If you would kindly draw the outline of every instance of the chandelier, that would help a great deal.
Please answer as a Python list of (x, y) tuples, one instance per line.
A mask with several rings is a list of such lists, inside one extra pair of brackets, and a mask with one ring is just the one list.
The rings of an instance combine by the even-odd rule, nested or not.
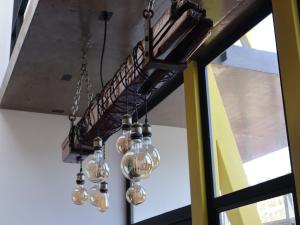
[[(89, 41), (90, 36), (89, 29), (83, 29), (82, 42), (81, 72), (76, 88), (73, 104), (69, 118), (71, 127), (68, 138), (63, 142), (63, 160), (81, 165), (76, 177), (76, 185), (72, 193), (72, 202), (77, 205), (82, 205), (88, 202), (102, 212), (108, 211), (109, 206), (108, 178), (110, 173), (106, 157), (105, 141), (121, 128), (121, 135), (117, 139), (115, 148), (122, 157), (120, 164), (121, 171), (125, 178), (129, 180), (131, 185), (126, 192), (126, 201), (132, 205), (138, 205), (144, 203), (146, 199), (146, 192), (142, 185), (143, 180), (148, 179), (151, 175), (160, 165), (160, 155), (158, 150), (152, 143), (152, 130), (148, 118), (148, 99), (165, 83), (169, 81), (186, 67), (186, 63), (193, 53), (207, 37), (212, 26), (211, 20), (207, 19), (205, 11), (189, 0), (171, 0), (172, 4), (171, 9), (167, 11), (160, 21), (152, 27), (151, 20), (154, 14), (153, 9), (155, 0), (147, 0), (143, 15), (145, 22), (145, 38), (135, 46), (132, 53), (121, 66), (113, 78), (104, 85), (102, 68), (105, 49), (107, 29), (107, 22), (111, 16), (108, 12), (104, 11), (101, 16), (105, 23), (103, 44), (100, 62), (100, 80), (101, 92), (94, 96), (91, 92), (91, 84), (87, 68), (87, 52), (90, 46)], [(84, 82), (88, 99), (88, 106), (79, 122), (75, 123), (79, 106), (81, 91)], [(143, 123), (139, 123), (139, 108), (142, 104), (145, 111), (145, 119)], [(86, 189), (85, 178), (92, 184), (92, 188)], [(83, 162), (87, 155), (93, 155), (85, 164), (83, 169)], [(190, 39), (193, 32), (197, 32), (197, 38)], [(79, 22), (86, 23), (90, 19), (84, 18)], [(88, 27), (88, 24), (80, 24), (84, 27)], [(179, 55), (182, 59), (178, 60)]]
[[(148, 117), (146, 112), (145, 122), (143, 125), (138, 122), (137, 101), (135, 104), (135, 118), (133, 122), (128, 110), (128, 94), (126, 91), (126, 113), (122, 118), (122, 135), (117, 139), (116, 146), (117, 151), (122, 155), (121, 166), (121, 170), (125, 178), (131, 181), (131, 185), (126, 192), (126, 200), (133, 205), (138, 205), (144, 202), (146, 198), (146, 193), (140, 182), (149, 177), (153, 170), (159, 166), (160, 162), (160, 156), (158, 151), (152, 144), (151, 135), (152, 137), (151, 126), (148, 122)], [(109, 207), (109, 198), (107, 178), (109, 177), (109, 167), (105, 158), (105, 145), (101, 137), (97, 136), (93, 140), (93, 157), (87, 162), (83, 172), (82, 163), (82, 156), (78, 156), (77, 160), (80, 164), (80, 170), (76, 177), (76, 186), (72, 193), (72, 202), (77, 205), (82, 205), (88, 201), (100, 211), (103, 212), (107, 211)], [(74, 104), (72, 108), (72, 114), (68, 117), (71, 122), (71, 127), (74, 127), (74, 123), (78, 109), (78, 105), (80, 98), (81, 87), (85, 78), (88, 96), (88, 105), (92, 101), (91, 86), (87, 69), (87, 59), (88, 39), (83, 39), (81, 75), (78, 81), (76, 93), (74, 99)], [(105, 23), (104, 32), (104, 37), (100, 65), (100, 75), (101, 87), (104, 87), (102, 68), (106, 40), (108, 15), (105, 11), (103, 18)], [(154, 1), (150, 0), (147, 9), (145, 9), (143, 14), (145, 19), (150, 19), (153, 15), (153, 7)], [(88, 191), (85, 187), (85, 177), (94, 185)], [(136, 98), (138, 98), (138, 94), (136, 89)], [(99, 110), (97, 115), (100, 117)], [(101, 108), (99, 102), (98, 108)]]

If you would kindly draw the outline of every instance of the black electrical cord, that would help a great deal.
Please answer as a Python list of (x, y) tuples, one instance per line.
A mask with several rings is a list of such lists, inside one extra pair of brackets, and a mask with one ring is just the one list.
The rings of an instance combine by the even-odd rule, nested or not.
[(145, 96), (145, 123), (148, 123), (148, 103), (147, 96)]
[(83, 170), (82, 169), (82, 164), (83, 158), (82, 160), (82, 155), (80, 154), (81, 155), (76, 157), (77, 163), (81, 164), (80, 165), (80, 172), (81, 174)]
[(82, 160), (83, 162), (82, 157), (80, 157), (80, 172), (81, 174), (83, 170), (82, 167)]
[(139, 98), (137, 88), (135, 88), (135, 94), (134, 98), (135, 106), (135, 116), (134, 121), (137, 122), (138, 122), (139, 117), (138, 114), (138, 96)]
[(107, 17), (105, 17), (104, 20), (104, 33), (103, 42), (101, 55), (100, 62), (100, 76), (101, 86), (102, 90), (104, 88), (103, 73), (103, 62), (105, 50), (106, 45), (107, 31)]
[(125, 82), (126, 96), (126, 114), (128, 114), (128, 82), (126, 78), (125, 77)]
[(103, 152), (103, 159), (106, 160), (106, 154), (105, 143), (104, 141), (102, 146)]

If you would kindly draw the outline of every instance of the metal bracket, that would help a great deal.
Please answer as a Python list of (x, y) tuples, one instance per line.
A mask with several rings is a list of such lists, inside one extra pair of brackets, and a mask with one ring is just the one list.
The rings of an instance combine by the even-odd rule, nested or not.
[(106, 10), (102, 11), (99, 13), (98, 19), (103, 21), (107, 21), (108, 22), (112, 17), (113, 16), (113, 12), (105, 11)]

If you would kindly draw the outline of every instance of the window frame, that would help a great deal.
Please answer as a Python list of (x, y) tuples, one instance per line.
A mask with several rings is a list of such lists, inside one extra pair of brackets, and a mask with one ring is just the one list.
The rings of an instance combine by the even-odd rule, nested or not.
[[(208, 57), (203, 58), (199, 57), (197, 58), (199, 79), (199, 91), (201, 116), (202, 132), (204, 163), (207, 199), (208, 219), (208, 225), (220, 225), (220, 213), (262, 201), (288, 194), (292, 194), (293, 198), (296, 224), (300, 225), (300, 221), (298, 216), (298, 204), (296, 196), (295, 180), (293, 170), (289, 174), (272, 179), (256, 185), (252, 186), (221, 196), (216, 197), (214, 169), (213, 152), (211, 141), (211, 135), (209, 97), (208, 92), (207, 67), (211, 61), (217, 57), (262, 20), (272, 13), (272, 4), (270, 2), (265, 9), (261, 9), (255, 19), (255, 21), (249, 21), (244, 28), (241, 28), (234, 37), (229, 37), (225, 39), (223, 44), (219, 45), (213, 53)], [(299, 0), (298, 0), (298, 9), (300, 5)], [(290, 157), (292, 157), (292, 153), (290, 151)]]

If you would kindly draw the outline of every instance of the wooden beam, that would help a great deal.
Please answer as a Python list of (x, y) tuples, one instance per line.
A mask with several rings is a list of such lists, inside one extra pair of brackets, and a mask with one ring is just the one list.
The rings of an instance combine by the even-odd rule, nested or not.
[[(101, 91), (96, 99), (94, 99), (77, 125), (86, 128), (82, 135), (84, 140), (79, 142), (75, 136), (75, 145), (70, 147), (70, 139), (66, 138), (62, 145), (63, 153), (63, 162), (76, 163), (76, 157), (81, 151), (85, 155), (90, 153), (90, 150), (82, 151), (81, 145), (91, 146), (92, 140), (96, 135), (100, 135), (104, 141), (119, 129), (121, 125), (121, 117), (126, 111), (126, 104), (124, 104), (127, 95), (130, 103), (137, 103), (138, 107), (142, 103), (144, 99), (136, 97), (136, 92), (138, 92), (146, 82), (151, 81), (145, 93), (151, 93), (158, 84), (165, 81), (169, 77), (170, 71), (166, 71), (159, 68), (155, 68), (155, 62), (150, 69), (148, 64), (145, 64), (145, 58), (144, 41), (138, 43), (133, 52), (121, 66), (114, 76), (105, 86)], [(180, 2), (176, 11), (172, 13), (169, 9), (153, 28), (153, 39), (155, 44), (153, 49), (155, 60), (165, 60), (169, 63), (174, 64), (181, 62), (185, 63), (189, 59), (190, 51), (198, 47), (207, 36), (212, 26), (212, 21), (205, 17), (205, 11), (201, 9), (196, 5), (187, 0)], [(201, 29), (202, 35), (196, 38), (201, 43), (197, 43), (188, 35), (196, 29)], [(131, 114), (135, 108), (135, 104), (130, 104), (128, 108)], [(98, 118), (98, 100), (100, 107), (100, 118)], [(142, 72), (136, 70), (137, 64)], [(181, 43), (188, 43), (188, 48), (187, 45)], [(179, 64), (178, 68), (182, 67)]]

